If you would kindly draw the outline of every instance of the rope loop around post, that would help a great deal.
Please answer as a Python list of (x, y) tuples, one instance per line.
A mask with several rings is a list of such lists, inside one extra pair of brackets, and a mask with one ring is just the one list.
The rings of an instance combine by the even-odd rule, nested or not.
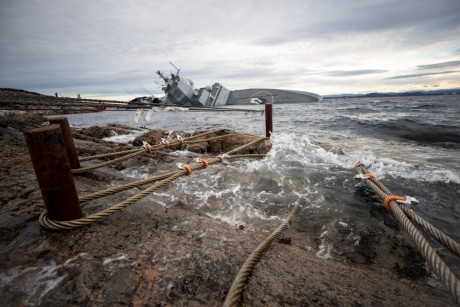
[[(153, 185), (133, 196), (121, 202), (99, 212), (75, 220), (63, 221), (58, 221), (50, 219), (46, 211), (41, 214), (39, 221), (43, 227), (54, 230), (68, 230), (78, 228), (98, 221), (109, 216), (138, 201), (155, 191), (163, 187), (182, 175), (190, 175), (193, 170), (204, 168), (205, 163), (201, 162), (192, 166), (186, 165), (181, 163), (181, 170), (172, 173), (168, 173), (167, 177), (163, 175), (148, 179), (149, 180), (143, 180), (125, 185), (122, 189), (118, 189), (119, 187), (107, 189), (108, 190), (94, 193), (82, 197), (82, 202), (91, 200), (113, 194), (114, 193), (156, 181)], [(260, 138), (236, 148), (229, 151), (228, 154), (240, 151), (266, 138)], [(207, 161), (209, 165), (219, 162), (220, 158), (214, 158)], [(147, 150), (143, 148), (138, 151), (134, 151), (134, 155)]]

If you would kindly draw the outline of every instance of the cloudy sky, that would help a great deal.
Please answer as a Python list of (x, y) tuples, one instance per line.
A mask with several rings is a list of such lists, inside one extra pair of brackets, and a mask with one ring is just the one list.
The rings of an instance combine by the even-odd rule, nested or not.
[(365, 93), (375, 91), (394, 91), (460, 88), (460, 0), (230, 0), (222, 1), (200, 0), (116, 0), (71, 0), (2, 0), (0, 4), (0, 87), (20, 88), (47, 94), (58, 92), (63, 95), (74, 96), (78, 93), (87, 98), (106, 98), (131, 99), (135, 95), (160, 94), (159, 79), (154, 72), (159, 69), (166, 73), (175, 72), (169, 61), (181, 69), (181, 75), (193, 79), (198, 88), (218, 81), (231, 90), (255, 87), (288, 89), (309, 91), (323, 95), (345, 93)]

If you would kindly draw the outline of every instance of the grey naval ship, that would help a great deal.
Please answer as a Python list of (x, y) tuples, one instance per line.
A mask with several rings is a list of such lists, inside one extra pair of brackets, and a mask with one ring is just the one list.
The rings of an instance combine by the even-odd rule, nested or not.
[(258, 88), (235, 90), (230, 90), (218, 82), (202, 88), (196, 88), (193, 81), (179, 76), (180, 69), (178, 69), (174, 66), (178, 71), (167, 76), (159, 70), (157, 73), (164, 82), (162, 89), (166, 96), (162, 99), (164, 104), (170, 104), (187, 107), (216, 107), (234, 105), (243, 105), (273, 103), (300, 103), (317, 102), (323, 100), (320, 95), (308, 92), (289, 90)]

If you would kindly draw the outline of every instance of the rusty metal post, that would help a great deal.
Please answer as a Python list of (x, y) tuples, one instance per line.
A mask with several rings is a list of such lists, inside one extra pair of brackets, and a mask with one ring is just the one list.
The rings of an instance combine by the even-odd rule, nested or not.
[(61, 128), (62, 134), (63, 136), (69, 162), (72, 169), (77, 169), (81, 167), (80, 164), (76, 150), (69, 123), (67, 118), (65, 117), (58, 117), (50, 119), (49, 120), (50, 124), (59, 124)]
[(265, 106), (265, 121), (266, 133), (266, 137), (270, 137), (270, 135), (273, 131), (272, 116), (272, 104), (270, 103), (266, 103)]
[(83, 216), (80, 206), (78, 197), (65, 146), (60, 126), (58, 125), (50, 125), (50, 126), (33, 129), (24, 133), (28, 149), (40, 188), (44, 203), (50, 219), (62, 221), (77, 219)]

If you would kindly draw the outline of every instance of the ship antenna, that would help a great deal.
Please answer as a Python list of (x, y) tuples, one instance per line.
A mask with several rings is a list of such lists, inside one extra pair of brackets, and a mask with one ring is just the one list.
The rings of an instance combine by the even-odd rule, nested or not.
[(177, 70), (177, 73), (175, 74), (179, 75), (180, 69), (178, 68), (170, 61), (169, 63)]

